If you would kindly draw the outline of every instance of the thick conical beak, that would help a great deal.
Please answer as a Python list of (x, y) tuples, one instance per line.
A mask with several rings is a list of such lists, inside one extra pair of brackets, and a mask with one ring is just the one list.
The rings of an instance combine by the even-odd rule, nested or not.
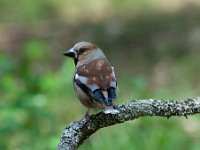
[(72, 48), (70, 49), (62, 54), (64, 54), (64, 55), (75, 59), (76, 57), (77, 59), (77, 54), (76, 50), (75, 50)]

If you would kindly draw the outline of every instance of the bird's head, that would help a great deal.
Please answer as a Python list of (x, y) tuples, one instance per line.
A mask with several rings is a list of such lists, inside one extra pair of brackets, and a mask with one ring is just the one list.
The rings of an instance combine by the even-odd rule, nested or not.
[(79, 42), (75, 44), (72, 48), (65, 52), (64, 51), (64, 55), (70, 57), (74, 59), (75, 63), (75, 65), (76, 65), (78, 61), (86, 60), (90, 58), (94, 52), (95, 53), (98, 49), (98, 47), (96, 45), (89, 42)]

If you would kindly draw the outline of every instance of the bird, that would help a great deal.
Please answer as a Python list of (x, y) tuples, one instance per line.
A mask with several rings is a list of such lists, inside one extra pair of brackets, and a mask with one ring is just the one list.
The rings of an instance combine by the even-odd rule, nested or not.
[(101, 109), (106, 114), (116, 114), (120, 112), (117, 106), (113, 104), (113, 100), (116, 99), (118, 89), (114, 69), (115, 68), (111, 66), (102, 50), (96, 45), (92, 43), (83, 41), (76, 43), (72, 48), (64, 52), (64, 55), (73, 58), (75, 66), (75, 68), (73, 80), (73, 85), (78, 97), (80, 101), (84, 106), (88, 108), (87, 112), (86, 112), (85, 116), (89, 116), (89, 110), (92, 109)]

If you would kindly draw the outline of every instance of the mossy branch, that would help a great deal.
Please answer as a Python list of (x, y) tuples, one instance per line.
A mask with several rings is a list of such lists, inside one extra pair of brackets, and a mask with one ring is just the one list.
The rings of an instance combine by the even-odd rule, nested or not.
[(60, 142), (58, 146), (58, 150), (75, 150), (91, 135), (101, 128), (117, 124), (122, 123), (129, 120), (133, 120), (143, 116), (160, 116), (170, 118), (168, 117), (175, 116), (184, 116), (187, 118), (188, 115), (192, 115), (198, 113), (200, 113), (200, 97), (198, 97), (193, 99), (189, 98), (183, 101), (175, 100), (158, 100), (154, 99), (144, 100), (134, 100), (130, 102), (128, 102), (119, 106), (120, 113), (114, 115), (110, 114), (105, 114), (102, 112), (92, 115), (88, 118), (83, 118), (79, 121), (73, 122), (65, 129), (61, 137), (61, 138)]

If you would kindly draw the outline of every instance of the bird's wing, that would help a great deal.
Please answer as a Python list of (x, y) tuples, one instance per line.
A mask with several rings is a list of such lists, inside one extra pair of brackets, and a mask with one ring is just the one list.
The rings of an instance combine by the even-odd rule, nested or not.
[(93, 102), (96, 100), (98, 102), (103, 105), (107, 105), (107, 101), (103, 94), (97, 85), (93, 83), (94, 84), (87, 84), (87, 78), (82, 76), (80, 76), (77, 74), (76, 73), (74, 80), (74, 81), (76, 84), (77, 85), (88, 95)]
[[(88, 84), (88, 80), (89, 80), (87, 77), (83, 76), (81, 76), (76, 73), (75, 76), (74, 80), (76, 84), (82, 87), (82, 88), (86, 88), (82, 90), (85, 92), (87, 91), (87, 92), (91, 91), (92, 92), (98, 89), (99, 89), (98, 85), (94, 83), (90, 84)], [(86, 87), (83, 87), (84, 86)]]
[(93, 99), (95, 99), (106, 105), (110, 105), (112, 104), (112, 100), (116, 97), (116, 94), (117, 84), (114, 71), (114, 68), (109, 65), (106, 59), (100, 59), (98, 60), (92, 61), (92, 62), (79, 67), (77, 70), (74, 78), (74, 82), (89, 96)]

